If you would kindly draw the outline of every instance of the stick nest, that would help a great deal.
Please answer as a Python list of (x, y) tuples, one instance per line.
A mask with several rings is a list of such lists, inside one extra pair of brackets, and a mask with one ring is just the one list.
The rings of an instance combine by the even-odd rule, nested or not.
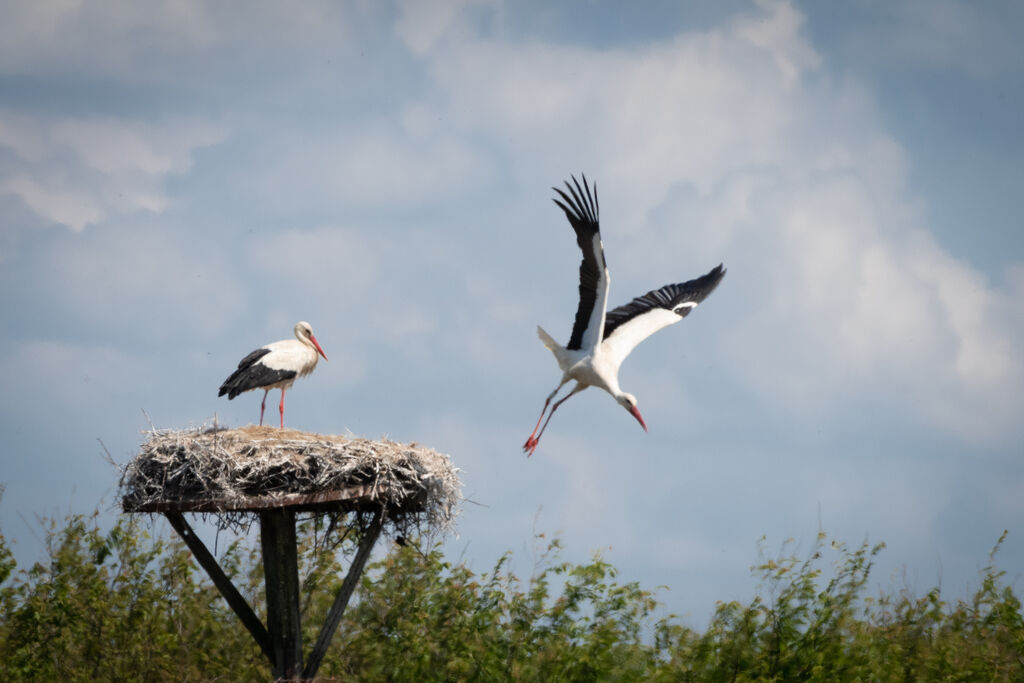
[(234, 429), (213, 427), (182, 430), (152, 430), (138, 455), (125, 466), (121, 480), (122, 506), (127, 512), (187, 511), (214, 514), (221, 528), (247, 525), (262, 511), (283, 508), (333, 515), (332, 523), (352, 512), (361, 517), (383, 507), (390, 532), (399, 536), (450, 531), (461, 501), (461, 481), (448, 456), (421, 445), (334, 435), (320, 435), (295, 430), (250, 426)]

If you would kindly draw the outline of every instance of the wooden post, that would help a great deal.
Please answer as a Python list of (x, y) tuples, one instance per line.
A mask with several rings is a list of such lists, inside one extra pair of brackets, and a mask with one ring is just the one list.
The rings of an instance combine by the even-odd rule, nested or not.
[(324, 656), (343, 615), (358, 580), (383, 527), (383, 509), (378, 509), (360, 545), (319, 633), (317, 640), (311, 652), (303, 674), (304, 680), (313, 680), (322, 662)]
[(304, 670), (302, 652), (295, 511), (283, 509), (260, 512), (261, 535), (266, 591), (268, 628), (263, 624), (179, 511), (166, 510), (164, 514), (173, 528), (183, 539), (200, 565), (207, 573), (226, 601), (249, 631), (271, 663), (274, 679), (278, 681), (310, 681), (314, 679), (375, 544), (383, 530), (384, 514), (382, 507), (376, 512), (359, 545), (356, 553), (322, 626)]
[[(153, 431), (136, 460), (125, 468), (121, 483), (123, 510), (128, 513), (163, 513), (271, 663), (273, 679), (282, 683), (315, 678), (387, 519), (397, 520), (430, 511), (451, 515), (458, 497), (458, 480), (446, 457), (424, 447), (327, 435), (297, 434), (265, 428), (215, 429)], [(296, 515), (330, 516), (332, 522), (351, 527), (350, 514), (358, 516), (362, 532), (350, 564), (312, 647), (304, 662)], [(266, 618), (255, 612), (184, 518), (187, 513), (205, 513), (217, 517), (225, 529), (258, 514), (266, 599)], [(409, 475), (377, 464), (392, 456), (411, 459)], [(351, 476), (345, 473), (351, 458), (365, 459), (368, 468)], [(441, 488), (423, 485), (423, 473), (440, 478)], [(352, 540), (342, 536), (347, 556)], [(322, 485), (309, 486), (312, 472)], [(264, 465), (253, 468), (254, 457)], [(368, 526), (363, 527), (367, 516), (373, 516)]]
[(207, 573), (226, 601), (248, 630), (273, 665), (275, 660), (270, 636), (261, 621), (221, 568), (212, 554), (190, 526), (179, 511), (165, 511), (165, 515), (173, 529), (180, 535), (200, 565)]
[(302, 647), (295, 514), (294, 510), (279, 509), (260, 512), (261, 538), (266, 586), (267, 614), (268, 628), (274, 653), (274, 680), (289, 681), (298, 681), (302, 673)]

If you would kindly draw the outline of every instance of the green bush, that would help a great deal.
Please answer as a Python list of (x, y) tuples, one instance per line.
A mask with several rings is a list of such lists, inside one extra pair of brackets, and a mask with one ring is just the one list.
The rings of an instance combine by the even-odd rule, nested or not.
[[(673, 617), (655, 618), (656, 596), (633, 583), (619, 584), (615, 568), (599, 557), (580, 565), (559, 560), (559, 541), (550, 542), (529, 579), (521, 580), (510, 571), (510, 555), (499, 558), (492, 571), (478, 575), (464, 565), (449, 563), (436, 546), (425, 553), (413, 546), (395, 547), (380, 561), (369, 566), (321, 669), (323, 678), (366, 681), (597, 681), (1024, 681), (1024, 621), (1019, 600), (994, 560), (1005, 535), (998, 540), (972, 599), (948, 604), (937, 587), (918, 597), (908, 593), (866, 595), (867, 581), (882, 544), (850, 549), (821, 535), (805, 560), (783, 552), (752, 567), (761, 587), (750, 604), (719, 603), (706, 629), (699, 631), (680, 624)], [(0, 534), (0, 678), (6, 681), (37, 680), (269, 680), (269, 668), (264, 656), (177, 539), (151, 538), (141, 523), (125, 517), (108, 532), (100, 530), (95, 516), (76, 516), (45, 526), (47, 562), (20, 569)], [(299, 528), (305, 644), (308, 649), (346, 571), (350, 543), (325, 548), (325, 530), (309, 521)], [(261, 568), (257, 550), (236, 542), (223, 551), (219, 562), (261, 617), (265, 613)]]
[(0, 597), (0, 677), (4, 680), (181, 680), (233, 680), (265, 676), (261, 654), (210, 583), (201, 578), (183, 544), (152, 538), (134, 521), (122, 519), (106, 534), (99, 529), (94, 516), (70, 516), (59, 529), (52, 521), (46, 531), (48, 561), (10, 575)]

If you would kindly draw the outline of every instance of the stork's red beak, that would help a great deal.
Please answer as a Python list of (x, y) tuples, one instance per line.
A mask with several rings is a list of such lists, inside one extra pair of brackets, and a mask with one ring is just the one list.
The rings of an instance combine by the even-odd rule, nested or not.
[(637, 407), (633, 406), (630, 410), (631, 413), (635, 418), (641, 425), (646, 433), (648, 430), (646, 424)]
[(327, 361), (327, 357), (321, 346), (317, 340), (314, 335), (310, 334), (310, 339), (314, 345), (321, 356)]

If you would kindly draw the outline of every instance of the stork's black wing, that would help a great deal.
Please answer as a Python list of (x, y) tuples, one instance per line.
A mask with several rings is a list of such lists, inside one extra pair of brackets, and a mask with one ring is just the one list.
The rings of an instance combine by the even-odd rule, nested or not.
[(726, 272), (721, 264), (704, 275), (684, 283), (670, 284), (635, 298), (630, 302), (608, 312), (605, 319), (603, 340), (606, 347), (619, 364), (642, 341), (655, 332), (682, 319), (718, 286)]
[(592, 193), (584, 175), (582, 185), (572, 176), (572, 184), (565, 182), (569, 195), (557, 188), (553, 188), (561, 198), (553, 200), (565, 213), (576, 234), (577, 242), (583, 256), (579, 271), (579, 303), (570, 340), (567, 349), (595, 348), (601, 341), (600, 332), (605, 325), (605, 309), (609, 284), (609, 277), (599, 230), (599, 208), (595, 184)]

